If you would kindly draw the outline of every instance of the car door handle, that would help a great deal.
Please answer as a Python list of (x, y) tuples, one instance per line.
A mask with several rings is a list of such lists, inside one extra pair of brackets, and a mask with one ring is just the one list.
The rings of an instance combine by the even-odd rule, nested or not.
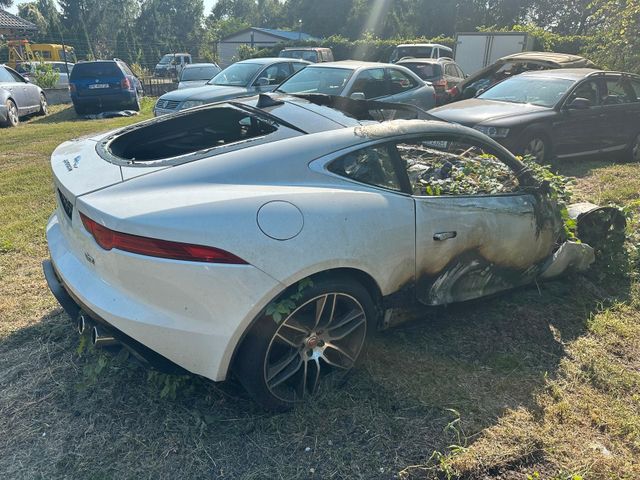
[(449, 239), (454, 238), (458, 235), (456, 231), (449, 231), (447, 232), (439, 232), (434, 234), (433, 236), (433, 240), (438, 241), (443, 241)]

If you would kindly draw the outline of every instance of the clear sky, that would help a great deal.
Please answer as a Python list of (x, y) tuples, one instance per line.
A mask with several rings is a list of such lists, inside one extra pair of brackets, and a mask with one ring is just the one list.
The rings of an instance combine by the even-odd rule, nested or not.
[[(212, 8), (215, 3), (215, 0), (204, 0), (204, 7), (205, 15), (209, 14)], [(17, 5), (22, 3), (26, 3), (31, 0), (14, 0), (14, 3), (12, 7), (8, 9), (9, 12), (15, 14), (18, 12)]]

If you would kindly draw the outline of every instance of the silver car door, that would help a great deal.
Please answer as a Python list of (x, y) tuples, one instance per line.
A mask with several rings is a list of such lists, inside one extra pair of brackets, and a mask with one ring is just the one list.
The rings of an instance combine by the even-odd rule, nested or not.
[(429, 305), (445, 304), (472, 299), (531, 282), (537, 277), (552, 254), (561, 229), (561, 219), (547, 197), (531, 187), (522, 188), (513, 172), (499, 159), (500, 154), (472, 138), (452, 135), (423, 136), (396, 143), (397, 154), (406, 169), (415, 202), (416, 220), (416, 296), (421, 303)]
[(431, 89), (424, 86), (424, 82), (397, 68), (387, 68), (389, 96), (384, 98), (385, 101), (412, 104), (427, 109), (433, 107), (435, 103)]
[(12, 76), (16, 85), (16, 91), (20, 91), (19, 100), (22, 106), (22, 109), (19, 108), (21, 114), (31, 113), (39, 109), (40, 99), (40, 89), (35, 85), (30, 83), (14, 70), (7, 68), (8, 73)]

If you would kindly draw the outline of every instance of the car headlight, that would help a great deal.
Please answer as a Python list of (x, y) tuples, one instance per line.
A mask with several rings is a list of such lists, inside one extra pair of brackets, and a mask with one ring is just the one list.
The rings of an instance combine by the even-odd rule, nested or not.
[(508, 136), (510, 130), (509, 128), (488, 126), (477, 125), (473, 127), (473, 128), (490, 137), (495, 138), (504, 138)]
[(184, 102), (183, 102), (181, 106), (180, 105), (180, 110), (191, 108), (205, 104), (205, 102), (200, 100), (189, 100)]

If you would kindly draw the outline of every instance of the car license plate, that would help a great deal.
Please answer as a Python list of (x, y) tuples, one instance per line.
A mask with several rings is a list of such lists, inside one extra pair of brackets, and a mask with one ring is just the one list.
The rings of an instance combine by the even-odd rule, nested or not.
[(92, 84), (87, 87), (90, 89), (102, 89), (109, 88), (109, 84)]

